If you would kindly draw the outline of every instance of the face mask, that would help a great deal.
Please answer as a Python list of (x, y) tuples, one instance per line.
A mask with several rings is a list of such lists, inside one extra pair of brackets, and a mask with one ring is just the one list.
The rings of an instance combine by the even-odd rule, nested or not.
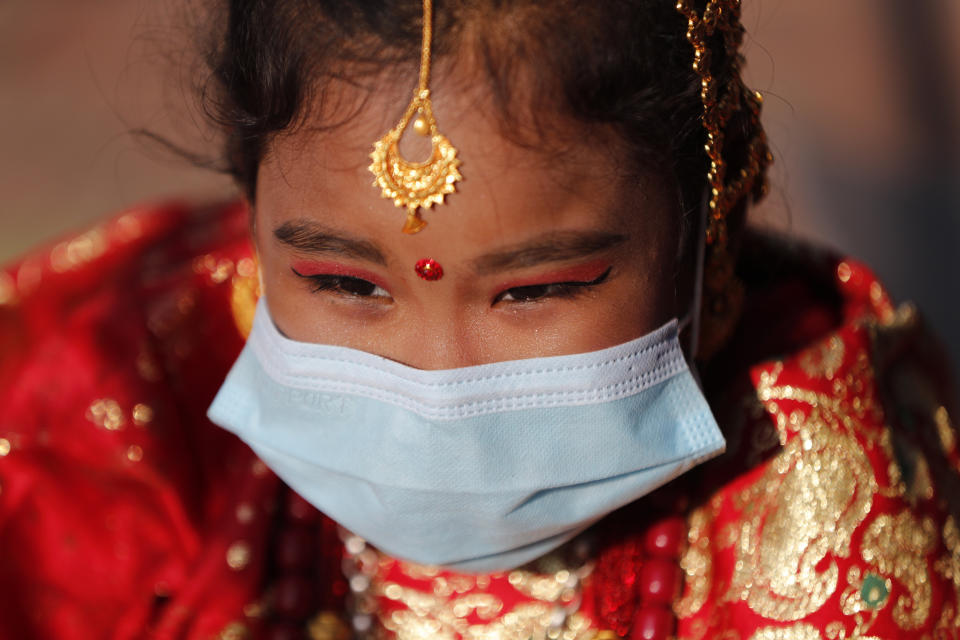
[(604, 350), (580, 354), (495, 363), (449, 370), (420, 370), (350, 348), (294, 342), (279, 334), (262, 299), (247, 343), (210, 409), (209, 418), (243, 439), (280, 478), (324, 513), (388, 554), (407, 560), (469, 572), (493, 572), (525, 564), (562, 544), (610, 512), (633, 501), (723, 450), (724, 441), (680, 348), (675, 320), (641, 338)]

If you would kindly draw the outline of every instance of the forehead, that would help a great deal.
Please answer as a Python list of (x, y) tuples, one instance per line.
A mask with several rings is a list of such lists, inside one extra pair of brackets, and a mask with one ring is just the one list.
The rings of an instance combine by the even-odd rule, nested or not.
[[(320, 93), (302, 126), (273, 140), (259, 170), (256, 206), (259, 223), (275, 227), (292, 218), (307, 218), (362, 236), (386, 237), (389, 243), (423, 244), (431, 239), (443, 245), (449, 238), (481, 245), (519, 239), (548, 230), (573, 230), (662, 224), (665, 214), (664, 181), (651, 173), (639, 174), (625, 161), (626, 155), (596, 129), (549, 114), (529, 114), (513, 119), (494, 106), (482, 83), (435, 81), (433, 108), (440, 130), (458, 150), (463, 178), (443, 205), (421, 211), (428, 227), (412, 238), (399, 233), (406, 213), (381, 196), (368, 169), (373, 144), (398, 122), (411, 98), (414, 78), (409, 83), (381, 82), (373, 90), (342, 82), (333, 82)], [(415, 144), (417, 136), (410, 129), (401, 149), (409, 160), (420, 160), (427, 153)]]

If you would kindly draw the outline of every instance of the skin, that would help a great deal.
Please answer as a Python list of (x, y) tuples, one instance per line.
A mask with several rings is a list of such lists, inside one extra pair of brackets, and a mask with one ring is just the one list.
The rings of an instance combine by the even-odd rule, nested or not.
[[(274, 139), (259, 169), (253, 227), (266, 298), (277, 328), (292, 340), (354, 347), (421, 369), (448, 369), (498, 361), (586, 352), (625, 342), (652, 331), (677, 314), (675, 277), (679, 214), (669, 181), (653, 174), (627, 175), (620, 155), (576, 122), (550, 128), (570, 137), (532, 148), (514, 143), (483, 94), (481, 80), (469, 92), (438, 81), (433, 85), (434, 111), (441, 131), (458, 147), (464, 178), (442, 206), (422, 211), (428, 226), (416, 235), (402, 234), (404, 212), (382, 197), (368, 169), (371, 145), (398, 121), (409, 98), (410, 87), (379, 86), (371, 93), (346, 85), (327, 90), (324, 102), (297, 131)], [(442, 279), (430, 283), (417, 276), (413, 265), (422, 258), (434, 258), (445, 270)], [(401, 148), (407, 157), (425, 156), (424, 144), (410, 128)], [(348, 105), (357, 105), (346, 124), (318, 133), (317, 125), (344, 114)], [(597, 281), (591, 286), (562, 285)], [(548, 151), (563, 146), (563, 154)]]

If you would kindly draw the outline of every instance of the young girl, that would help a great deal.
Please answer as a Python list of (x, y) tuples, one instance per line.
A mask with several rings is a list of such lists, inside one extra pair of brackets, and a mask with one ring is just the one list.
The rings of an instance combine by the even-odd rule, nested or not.
[(759, 120), (760, 98), (741, 84), (739, 3), (735, 0), (578, 2), (382, 0), (235, 0), (225, 7), (204, 99), (225, 137), (223, 161), (243, 192), (242, 202), (207, 208), (175, 206), (133, 211), (8, 269), (0, 280), (0, 531), (6, 552), (0, 570), (3, 638), (644, 638), (781, 638), (956, 637), (960, 628), (960, 533), (951, 515), (960, 460), (945, 377), (909, 306), (896, 309), (866, 267), (744, 230), (746, 205), (760, 195), (769, 158)]

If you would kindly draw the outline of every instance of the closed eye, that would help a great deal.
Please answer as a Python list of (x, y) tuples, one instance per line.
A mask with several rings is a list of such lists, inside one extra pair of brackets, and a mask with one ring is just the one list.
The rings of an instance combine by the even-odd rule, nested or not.
[(569, 281), (553, 283), (547, 283), (514, 287), (501, 292), (494, 300), (494, 305), (498, 302), (511, 302), (515, 303), (534, 302), (545, 299), (554, 298), (571, 298), (586, 292), (589, 288), (602, 284), (607, 279), (613, 267), (609, 267), (603, 274), (591, 281)]
[(292, 268), (294, 274), (308, 281), (310, 289), (313, 293), (329, 292), (349, 297), (378, 299), (377, 301), (390, 300), (390, 294), (383, 288), (364, 279), (351, 276), (328, 274), (317, 274), (305, 275)]

